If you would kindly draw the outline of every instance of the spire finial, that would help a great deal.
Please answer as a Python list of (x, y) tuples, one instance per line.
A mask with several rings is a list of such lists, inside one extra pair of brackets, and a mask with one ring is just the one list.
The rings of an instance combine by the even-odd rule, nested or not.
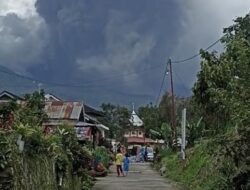
[(136, 104), (132, 103), (133, 111), (135, 111), (135, 105)]

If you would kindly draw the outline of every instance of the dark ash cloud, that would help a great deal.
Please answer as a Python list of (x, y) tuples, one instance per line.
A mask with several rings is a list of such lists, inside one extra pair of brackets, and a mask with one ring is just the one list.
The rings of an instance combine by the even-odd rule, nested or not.
[[(190, 55), (214, 41), (221, 32), (222, 28), (230, 24), (233, 18), (245, 12), (246, 7), (250, 6), (246, 0), (232, 0), (229, 4), (227, 0), (218, 1), (192, 0), (188, 1), (176, 0), (153, 0), (104, 0), (22, 0), (17, 3), (13, 0), (8, 0), (0, 3), (0, 64), (13, 70), (30, 75), (42, 80), (67, 84), (92, 84), (89, 86), (78, 88), (61, 87), (43, 84), (46, 90), (68, 99), (76, 99), (86, 101), (96, 105), (102, 102), (110, 101), (117, 103), (130, 104), (131, 102), (142, 103), (154, 102), (158, 94), (164, 68), (169, 57), (179, 59)], [(192, 85), (199, 67), (199, 60), (197, 59), (184, 64), (174, 65), (174, 78), (176, 94), (180, 96), (190, 95)], [(11, 6), (17, 11), (5, 12), (1, 8)], [(165, 83), (164, 89), (169, 89), (169, 82)], [(32, 83), (25, 81), (27, 85), (36, 86)], [(223, 4), (223, 11), (219, 8)], [(151, 71), (141, 72), (146, 69)], [(24, 8), (28, 2), (28, 8)]]
[[(63, 81), (67, 75), (66, 83), (88, 83), (94, 81), (100, 81), (91, 88), (86, 88), (84, 93), (94, 91), (100, 92), (104, 91), (108, 94), (103, 101), (111, 101), (114, 96), (122, 96), (118, 93), (127, 94), (121, 97), (125, 103), (139, 98), (135, 95), (145, 93), (145, 99), (139, 96), (142, 101), (154, 101), (163, 69), (167, 54), (171, 55), (172, 47), (178, 34), (178, 24), (179, 16), (177, 10), (179, 9), (173, 1), (167, 1), (160, 0), (156, 2), (142, 0), (130, 2), (108, 0), (110, 1), (57, 0), (52, 2), (48, 0), (38, 0), (36, 4), (37, 10), (39, 14), (46, 22), (50, 35), (50, 42), (44, 55), (44, 60), (38, 73), (37, 66), (31, 68), (29, 72), (36, 73), (36, 76), (43, 78), (43, 72), (49, 72), (47, 78), (52, 81)], [(159, 69), (145, 73), (141, 73), (141, 71), (159, 65)], [(115, 75), (119, 75), (112, 80), (101, 80)], [(109, 89), (113, 88), (117, 93), (104, 89)], [(83, 89), (75, 89), (80, 94)], [(174, 17), (175, 22), (172, 21)]]

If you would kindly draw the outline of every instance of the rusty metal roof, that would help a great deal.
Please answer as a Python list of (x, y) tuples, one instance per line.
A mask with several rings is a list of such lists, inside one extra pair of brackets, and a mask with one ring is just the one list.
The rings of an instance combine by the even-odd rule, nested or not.
[(78, 120), (83, 109), (83, 103), (79, 102), (75, 102), (57, 101), (52, 101), (50, 102), (46, 102), (45, 105), (45, 111), (50, 119), (65, 119), (74, 120)]

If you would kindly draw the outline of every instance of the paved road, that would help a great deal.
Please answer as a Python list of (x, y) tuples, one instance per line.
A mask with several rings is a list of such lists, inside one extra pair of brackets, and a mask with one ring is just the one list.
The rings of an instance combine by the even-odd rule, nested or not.
[(107, 177), (103, 178), (98, 178), (96, 183), (93, 189), (96, 190), (179, 190), (177, 187), (172, 184), (169, 183), (166, 179), (162, 177), (156, 172), (151, 169), (150, 164), (146, 163), (132, 163), (130, 167), (130, 171), (128, 176), (126, 177), (117, 177), (116, 173), (115, 172), (115, 167), (111, 167), (111, 172)]

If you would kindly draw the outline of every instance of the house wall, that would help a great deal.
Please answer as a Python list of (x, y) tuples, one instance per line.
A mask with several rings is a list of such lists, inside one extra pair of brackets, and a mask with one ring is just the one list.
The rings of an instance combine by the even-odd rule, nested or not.
[(0, 99), (1, 102), (7, 102), (13, 100), (15, 100), (10, 97), (6, 95), (3, 95)]
[(141, 129), (129, 129), (131, 130), (126, 130), (124, 134), (124, 138), (125, 136), (126, 138), (129, 137), (139, 137), (143, 138), (144, 136), (144, 131)]

